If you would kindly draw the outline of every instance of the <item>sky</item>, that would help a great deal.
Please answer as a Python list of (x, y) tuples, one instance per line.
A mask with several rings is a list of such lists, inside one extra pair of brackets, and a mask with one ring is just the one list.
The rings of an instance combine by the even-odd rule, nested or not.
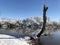
[(48, 5), (47, 17), (51, 18), (50, 19), (50, 20), (54, 20), (55, 21), (60, 19), (60, 0), (0, 0), (0, 18), (5, 18), (18, 19), (23, 19), (31, 17), (42, 16), (43, 14), (43, 9), (44, 3), (47, 7)]

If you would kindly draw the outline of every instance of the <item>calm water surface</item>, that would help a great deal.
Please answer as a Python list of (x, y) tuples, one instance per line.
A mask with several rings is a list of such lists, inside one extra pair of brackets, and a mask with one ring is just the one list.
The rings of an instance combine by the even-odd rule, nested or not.
[(57, 32), (54, 32), (50, 35), (42, 37), (41, 40), (42, 44), (45, 45), (60, 45), (60, 32), (59, 31), (55, 31)]
[[(36, 30), (34, 29), (24, 29), (26, 30), (21, 29), (15, 30), (17, 29), (9, 30), (3, 30), (5, 29), (2, 30), (1, 28), (0, 33), (1, 34), (6, 34), (14, 36), (20, 38), (18, 37), (23, 37), (28, 34), (29, 35), (35, 38), (36, 38), (36, 36), (39, 32), (41, 30), (37, 29)], [(43, 36), (41, 39), (41, 41), (42, 45), (60, 45), (60, 31), (56, 31), (54, 32), (55, 31), (51, 32), (48, 36)]]

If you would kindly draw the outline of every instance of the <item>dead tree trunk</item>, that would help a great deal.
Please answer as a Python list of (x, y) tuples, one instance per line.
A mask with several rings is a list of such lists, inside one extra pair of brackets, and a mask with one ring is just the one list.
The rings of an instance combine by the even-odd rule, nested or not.
[(48, 6), (47, 8), (44, 4), (43, 13), (43, 26), (41, 32), (40, 30), (40, 34), (39, 32), (37, 36), (39, 38), (34, 39), (32, 36), (31, 38), (32, 42), (31, 40), (32, 45), (42, 45), (41, 40), (40, 42), (40, 37), (43, 32), (45, 31), (46, 21), (47, 20), (46, 16), (46, 12), (48, 8)]
[(46, 24), (47, 17), (46, 16), (46, 12), (48, 8), (48, 6), (47, 8), (44, 4), (43, 11), (43, 26), (41, 31), (39, 32), (41, 33), (38, 33), (37, 37), (40, 37), (43, 32), (44, 32)]

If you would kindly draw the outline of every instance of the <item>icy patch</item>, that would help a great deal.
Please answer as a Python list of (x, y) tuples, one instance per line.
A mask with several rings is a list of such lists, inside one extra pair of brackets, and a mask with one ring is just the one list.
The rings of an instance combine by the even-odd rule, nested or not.
[(0, 34), (0, 39), (6, 38), (4, 39), (9, 38), (16, 38), (13, 36), (2, 34)]
[[(12, 36), (0, 34), (0, 45), (31, 45), (26, 41), (26, 37), (24, 38), (20, 38), (18, 39)], [(28, 36), (27, 39), (29, 39)], [(11, 38), (11, 39), (10, 40), (10, 38)]]
[(25, 40), (13, 39), (0, 39), (0, 45), (29, 45)]

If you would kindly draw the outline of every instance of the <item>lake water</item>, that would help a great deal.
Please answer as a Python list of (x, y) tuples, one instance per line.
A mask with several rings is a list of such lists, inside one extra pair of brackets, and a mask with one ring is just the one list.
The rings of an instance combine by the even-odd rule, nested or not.
[[(4, 30), (0, 30), (0, 34), (5, 34), (14, 36), (19, 38), (20, 37), (24, 37), (26, 35), (32, 36), (32, 37), (36, 38), (36, 35), (39, 33), (40, 29), (38, 29), (34, 30), (36, 29), (31, 30), (33, 29), (30, 29), (26, 30), (28, 29), (24, 30), (23, 29), (19, 30), (14, 29), (12, 30), (6, 30), (2, 29)], [(40, 40), (42, 44), (40, 45), (60, 45), (60, 31), (54, 31), (56, 32), (53, 31), (51, 32), (50, 33), (50, 34), (46, 36), (42, 36), (41, 40)], [(43, 32), (45, 33), (49, 32), (48, 30), (47, 32)], [(15, 30), (15, 31), (14, 32), (14, 30)], [(29, 30), (29, 31), (28, 32), (28, 30)]]
[(45, 36), (44, 35), (41, 39), (41, 43), (44, 45), (60, 45), (60, 32), (58, 31), (51, 33), (51, 35)]

